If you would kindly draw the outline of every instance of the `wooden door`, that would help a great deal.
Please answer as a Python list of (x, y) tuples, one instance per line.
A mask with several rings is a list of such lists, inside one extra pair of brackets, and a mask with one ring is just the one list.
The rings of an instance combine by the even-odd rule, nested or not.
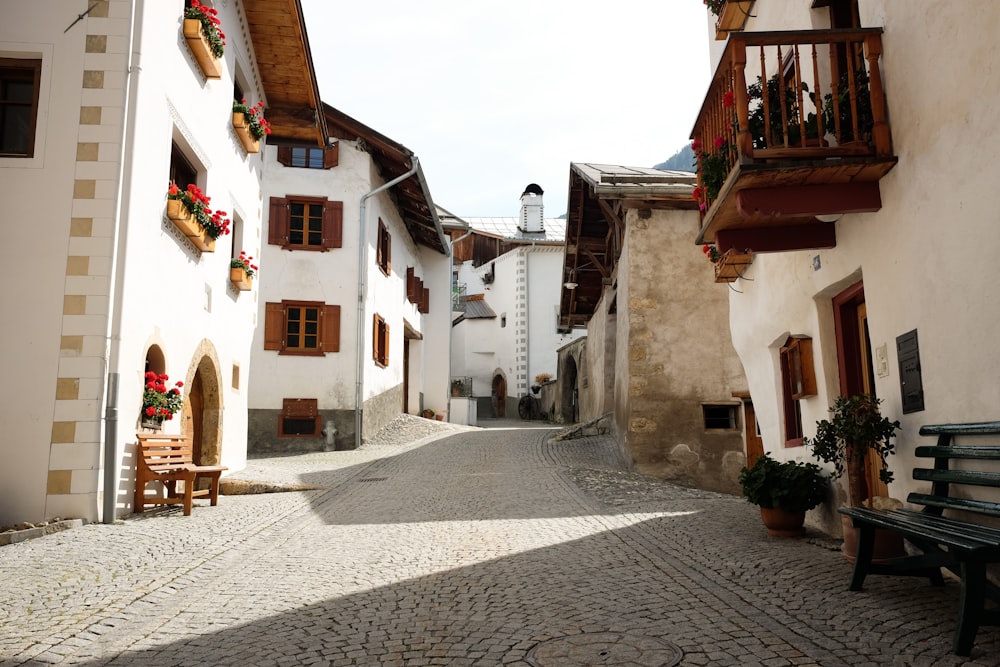
[(747, 467), (752, 467), (757, 459), (764, 453), (763, 442), (757, 422), (753, 405), (752, 400), (744, 399), (743, 403), (744, 415)]
[(506, 383), (503, 375), (495, 375), (492, 385), (492, 400), (494, 411), (495, 418), (502, 418), (506, 417)]
[[(849, 396), (859, 394), (875, 394), (874, 377), (871, 344), (868, 327), (867, 312), (862, 281), (843, 291), (833, 299), (840, 377), (841, 396)], [(887, 487), (879, 478), (881, 460), (873, 453), (869, 453), (865, 474), (866, 498), (889, 495)]]

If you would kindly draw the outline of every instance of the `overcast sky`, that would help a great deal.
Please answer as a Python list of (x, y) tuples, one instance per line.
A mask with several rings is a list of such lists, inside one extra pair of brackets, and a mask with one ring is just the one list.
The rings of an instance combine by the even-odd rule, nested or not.
[(321, 95), (327, 103), (413, 151), (418, 156), (435, 202), (457, 215), (469, 217), (517, 216), (523, 187), (534, 181), (545, 190), (545, 216), (553, 218), (566, 212), (569, 162), (590, 162), (652, 167), (686, 144), (709, 80), (707, 14), (702, 0), (426, 0), (422, 2), (395, 0), (344, 1), (302, 0)]

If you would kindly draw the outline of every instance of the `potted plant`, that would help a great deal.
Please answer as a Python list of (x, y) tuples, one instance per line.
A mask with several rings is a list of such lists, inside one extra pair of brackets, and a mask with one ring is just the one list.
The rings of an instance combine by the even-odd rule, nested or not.
[(776, 536), (796, 536), (804, 534), (804, 513), (822, 503), (828, 495), (828, 479), (817, 464), (792, 461), (780, 462), (764, 454), (758, 457), (752, 466), (742, 468), (739, 479), (744, 495), (748, 501), (760, 507), (763, 521), (769, 533)]
[(253, 257), (246, 254), (246, 251), (241, 251), (239, 257), (231, 259), (230, 274), (230, 281), (241, 291), (248, 291), (252, 289), (252, 280), (258, 270), (258, 266), (252, 263)]
[(232, 110), (232, 125), (247, 153), (259, 153), (259, 141), (272, 132), (269, 121), (264, 117), (264, 103), (259, 101), (254, 107), (249, 105), (244, 97), (240, 100), (234, 100)]
[(463, 380), (459, 379), (454, 379), (451, 384), (451, 395), (454, 397), (458, 397), (462, 396), (465, 391), (465, 384)]
[(205, 252), (213, 252), (215, 240), (220, 236), (230, 233), (230, 222), (225, 211), (213, 211), (209, 206), (210, 200), (196, 184), (189, 184), (185, 190), (180, 190), (176, 184), (171, 182), (168, 189), (167, 217), (187, 236), (196, 247)]
[(219, 61), (224, 54), (225, 36), (221, 29), (221, 22), (218, 16), (218, 11), (214, 8), (203, 5), (197, 0), (191, 0), (190, 6), (185, 7), (183, 27), (184, 36), (194, 56), (207, 79), (221, 79), (221, 67)]
[(424, 418), (429, 419), (435, 419), (435, 411), (432, 409), (426, 408), (421, 413)]
[[(812, 438), (803, 438), (803, 444), (812, 448), (813, 456), (824, 462), (834, 464), (833, 478), (838, 478), (847, 472), (848, 498), (850, 506), (875, 505), (866, 481), (866, 459), (879, 460), (878, 478), (887, 484), (893, 481), (893, 474), (886, 464), (887, 457), (896, 452), (892, 440), (901, 423), (882, 416), (879, 407), (881, 400), (870, 393), (839, 397), (830, 409), (830, 419), (817, 421), (816, 435)], [(898, 534), (880, 529), (876, 531), (876, 558), (883, 559), (902, 552), (902, 541)], [(851, 560), (855, 552), (856, 534), (849, 518), (842, 515), (845, 538), (844, 553)]]
[(158, 374), (154, 372), (146, 372), (144, 377), (145, 383), (143, 394), (140, 424), (145, 429), (160, 430), (163, 420), (171, 420), (174, 414), (182, 408), (182, 398), (179, 389), (184, 386), (182, 381), (176, 382), (174, 387), (168, 389), (166, 384), (170, 378), (165, 374)]

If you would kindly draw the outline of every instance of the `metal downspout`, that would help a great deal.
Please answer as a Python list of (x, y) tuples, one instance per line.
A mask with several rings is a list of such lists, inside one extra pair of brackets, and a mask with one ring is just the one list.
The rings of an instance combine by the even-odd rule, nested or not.
[(364, 315), (365, 302), (366, 298), (367, 245), (366, 206), (367, 199), (381, 192), (390, 188), (408, 178), (417, 172), (419, 165), (418, 158), (414, 155), (412, 159), (412, 165), (409, 171), (369, 192), (362, 196), (360, 201), (359, 228), (357, 329), (356, 358), (355, 432), (355, 449), (360, 448), (362, 443), (362, 420), (364, 353), (365, 349), (364, 330), (365, 326)]
[(111, 268), (113, 289), (109, 309), (105, 369), (107, 385), (105, 402), (103, 492), (102, 523), (108, 524), (114, 523), (117, 502), (118, 448), (119, 361), (123, 303), (125, 250), (127, 243), (127, 224), (130, 199), (124, 195), (131, 192), (132, 149), (134, 145), (135, 125), (133, 111), (138, 84), (138, 77), (141, 72), (141, 32), (143, 8), (143, 0), (132, 0), (132, 22), (129, 29), (129, 54), (123, 101), (123, 139), (119, 156), (118, 188), (116, 195), (118, 206), (113, 227), (117, 236), (114, 246)]

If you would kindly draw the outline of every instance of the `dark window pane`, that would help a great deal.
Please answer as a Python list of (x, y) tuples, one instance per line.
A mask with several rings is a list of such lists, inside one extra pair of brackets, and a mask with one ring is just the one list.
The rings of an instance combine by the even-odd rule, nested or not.
[(304, 339), (303, 347), (310, 349), (316, 349), (318, 346), (318, 338), (315, 336), (306, 336)]
[(292, 202), (290, 205), (290, 212), (292, 217), (297, 217), (301, 219), (304, 215), (305, 211), (305, 204), (301, 203)]
[(23, 102), (32, 103), (34, 95), (33, 94), (34, 90), (33, 81), (9, 81), (5, 87), (4, 94), (4, 99), (8, 101)]
[(0, 138), (0, 151), (7, 153), (26, 153), (28, 149), (28, 143), (30, 138), (32, 113), (30, 107), (14, 106), (0, 107), (0, 128), (2, 128), (2, 138)]
[(316, 419), (294, 419), (286, 418), (282, 420), (282, 435), (316, 435)]
[(300, 339), (298, 335), (289, 334), (287, 337), (286, 346), (288, 348), (299, 348), (299, 341)]
[(311, 232), (309, 235), (308, 245), (315, 245), (317, 246), (322, 245), (322, 233), (318, 232)]

